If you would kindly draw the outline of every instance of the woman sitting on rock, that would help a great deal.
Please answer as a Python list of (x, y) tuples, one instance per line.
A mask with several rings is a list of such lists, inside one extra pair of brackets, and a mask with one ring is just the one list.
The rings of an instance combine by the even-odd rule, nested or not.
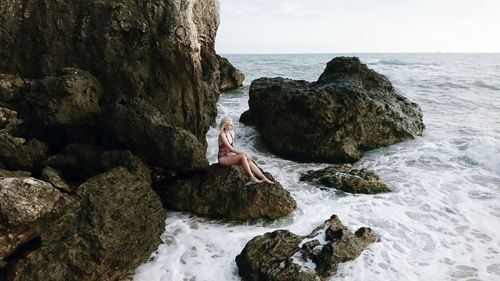
[[(270, 184), (275, 184), (264, 176), (260, 170), (252, 160), (252, 158), (250, 155), (243, 151), (238, 150), (233, 147), (235, 137), (235, 133), (233, 127), (233, 122), (230, 117), (226, 117), (221, 120), (220, 127), (221, 131), (218, 137), (219, 152), (218, 153), (218, 161), (221, 165), (225, 166), (229, 166), (239, 164), (243, 165), (245, 171), (249, 174), (251, 182), (256, 183), (266, 182)], [(261, 179), (256, 178), (255, 175)]]

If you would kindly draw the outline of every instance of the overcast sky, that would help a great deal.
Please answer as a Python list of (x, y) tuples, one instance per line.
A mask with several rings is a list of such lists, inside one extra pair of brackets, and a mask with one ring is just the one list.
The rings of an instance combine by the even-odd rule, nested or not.
[(218, 53), (344, 53), (369, 52), (500, 52), (500, 0), (354, 0), (348, 1), (342, 0), (220, 0), (221, 22), (217, 35), (216, 48)]

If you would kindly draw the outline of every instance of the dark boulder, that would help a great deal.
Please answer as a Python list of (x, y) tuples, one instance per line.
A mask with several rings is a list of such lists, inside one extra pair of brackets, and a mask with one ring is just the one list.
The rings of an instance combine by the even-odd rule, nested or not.
[(42, 229), (49, 219), (56, 217), (61, 214), (65, 206), (69, 201), (69, 197), (56, 189), (49, 183), (29, 177), (24, 177), (23, 173), (3, 173), (0, 177), (0, 268), (5, 265), (6, 260), (22, 245), (28, 243), (40, 235)]
[(82, 182), (89, 178), (105, 171), (101, 166), (101, 154), (105, 151), (104, 147), (90, 144), (78, 143), (73, 143), (66, 146), (57, 154), (50, 156), (44, 163), (44, 165), (49, 166), (60, 172), (62, 178), (70, 182)]
[(45, 225), (41, 231), (40, 242), (29, 254), (18, 257), (10, 262), (2, 271), (5, 280), (19, 281), (24, 280), (125, 280), (133, 269), (143, 263), (158, 246), (160, 242), (159, 236), (164, 230), (165, 213), (157, 194), (150, 187), (150, 181), (141, 174), (131, 173), (127, 168), (118, 167), (90, 179), (76, 189), (76, 193), (68, 209), (65, 213), (53, 222)]
[(307, 181), (316, 182), (326, 187), (330, 187), (351, 193), (373, 194), (387, 192), (391, 191), (375, 173), (366, 169), (359, 169), (350, 164), (345, 164), (341, 165), (334, 165), (321, 170), (309, 171), (300, 178), (301, 181)]
[(208, 167), (208, 162), (206, 158), (206, 141), (202, 142), (187, 130), (179, 127), (170, 126), (168, 120), (154, 107), (137, 99), (128, 103), (127, 105), (117, 104), (108, 109), (103, 119), (104, 128), (108, 128), (101, 134), (112, 140), (121, 147), (129, 147), (133, 153), (152, 165), (158, 167), (185, 172), (200, 170)]
[[(125, 167), (130, 171), (141, 176), (151, 184), (151, 171), (139, 158), (129, 151), (119, 150), (105, 150), (104, 147), (88, 144), (75, 143), (65, 146), (58, 154), (50, 156), (44, 164), (52, 170), (56, 171), (60, 178), (73, 183), (81, 183), (92, 177), (116, 167)], [(45, 179), (50, 182), (48, 175), (55, 173), (46, 171), (43, 169), (41, 174), (48, 177)]]
[(357, 258), (366, 247), (377, 239), (371, 228), (362, 227), (352, 234), (335, 215), (316, 228), (307, 236), (296, 235), (286, 230), (279, 230), (255, 237), (247, 243), (243, 250), (236, 258), (239, 273), (245, 281), (305, 281), (326, 280), (336, 272), (337, 265)]
[(47, 76), (40, 80), (25, 80), (24, 86), (21, 90), (21, 94), (12, 101), (17, 107), (20, 117), (30, 129), (30, 134), (39, 137), (52, 144), (61, 142), (96, 141), (95, 133), (98, 127), (98, 119), (101, 113), (100, 100), (103, 95), (103, 90), (98, 80), (89, 72), (74, 68), (65, 68), (56, 75)]
[(218, 55), (217, 56), (219, 63), (219, 70), (220, 74), (219, 83), (219, 88), (221, 92), (227, 91), (238, 88), (238, 87), (242, 86), (245, 79), (245, 77), (243, 73), (232, 65), (227, 58), (224, 58)]
[(249, 110), (251, 117), (242, 116), (241, 121), (252, 120), (270, 148), (284, 157), (301, 161), (336, 162), (354, 162), (362, 156), (363, 151), (411, 139), (423, 134), (424, 127), (420, 107), (398, 93), (386, 77), (370, 69), (356, 57), (337, 57), (329, 62), (324, 72), (316, 82), (299, 81), (281, 78), (261, 78), (253, 81), (250, 88)]
[[(206, 170), (183, 179), (178, 179), (174, 182), (166, 184), (158, 190), (167, 207), (181, 211), (191, 211), (202, 216), (221, 217), (240, 220), (262, 218), (277, 218), (291, 213), (296, 207), (296, 202), (284, 188), (277, 182), (273, 185), (265, 183), (246, 185), (248, 181), (248, 176), (241, 166), (223, 166), (219, 164), (213, 164)], [(268, 173), (264, 173), (270, 180), (274, 178)]]
[(20, 134), (27, 137), (35, 137), (55, 146), (69, 142), (85, 141), (90, 142), (98, 142), (99, 137), (96, 135), (101, 112), (100, 101), (103, 95), (102, 87), (95, 77), (86, 71), (74, 68), (65, 68), (58, 73), (47, 76), (42, 79), (22, 79), (7, 75), (0, 76), (0, 80), (4, 79), (0, 84), (0, 91), (4, 91), (6, 106), (16, 110), (15, 117), (19, 117), (22, 122), (22, 127), (17, 129), (13, 134)]

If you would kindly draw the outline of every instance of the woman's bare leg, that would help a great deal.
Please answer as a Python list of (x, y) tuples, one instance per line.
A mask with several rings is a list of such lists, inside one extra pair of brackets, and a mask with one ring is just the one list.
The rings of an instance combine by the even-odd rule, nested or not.
[(251, 169), (256, 176), (260, 178), (264, 181), (270, 184), (274, 184), (275, 183), (271, 181), (264, 175), (263, 174), (253, 161), (248, 161)]
[(240, 154), (238, 155), (234, 155), (225, 157), (220, 159), (219, 163), (224, 166), (228, 166), (237, 164), (241, 163), (243, 166), (245, 170), (250, 177), (250, 180), (257, 183), (262, 182), (262, 180), (258, 180), (253, 174), (247, 159), (245, 155)]

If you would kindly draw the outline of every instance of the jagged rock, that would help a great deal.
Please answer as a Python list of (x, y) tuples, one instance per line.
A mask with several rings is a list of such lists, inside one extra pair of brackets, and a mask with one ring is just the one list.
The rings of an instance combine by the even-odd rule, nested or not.
[(279, 230), (255, 237), (247, 243), (242, 251), (236, 258), (239, 273), (245, 281), (258, 281), (262, 280), (271, 281), (307, 281), (326, 280), (336, 272), (337, 265), (357, 258), (366, 247), (377, 239), (371, 228), (362, 227), (353, 234), (341, 223), (337, 216), (334, 215), (316, 228), (307, 236), (296, 235), (286, 230)]
[[(151, 164), (166, 170), (174, 170), (173, 174), (206, 168), (206, 134), (217, 114), (219, 64), (213, 47), (219, 22), (218, 0), (102, 1), (98, 0), (63, 2), (56, 0), (0, 1), (0, 74), (0, 106), (16, 111), (21, 119), (26, 118), (22, 134), (10, 134), (28, 143), (35, 133), (50, 146), (50, 151), (60, 153), (43, 163), (61, 172), (62, 179), (73, 186), (113, 165), (112, 161), (132, 159), (125, 155), (103, 154), (107, 150), (129, 150)], [(55, 222), (47, 225), (39, 243), (32, 244), (28, 254), (19, 253), (0, 275), (0, 279), (15, 280), (125, 280), (127, 273), (144, 260), (157, 247), (163, 227), (164, 215), (160, 204), (150, 186), (151, 180), (149, 173), (131, 163), (126, 169), (118, 168), (99, 176), (76, 188), (69, 194), (76, 200), (69, 211)], [(93, 151), (79, 147), (83, 151), (71, 152), (59, 151), (76, 140), (92, 145)], [(74, 116), (61, 115), (57, 111), (77, 107), (75, 101), (85, 101), (81, 109), (75, 109)], [(69, 99), (62, 109), (49, 103), (62, 95)], [(0, 160), (0, 168), (13, 169), (3, 156)], [(38, 108), (32, 112), (26, 111), (28, 98)], [(37, 124), (30, 114), (44, 118), (43, 123)], [(67, 67), (78, 69), (77, 74), (65, 73)], [(89, 100), (81, 99), (76, 97), (93, 97)], [(0, 155), (11, 153), (2, 151), (0, 146)], [(83, 92), (71, 92), (83, 88)], [(37, 110), (46, 107), (49, 111)]]
[(11, 110), (5, 107), (0, 107), (0, 130), (4, 129), (10, 134), (15, 134), (16, 132), (17, 127), (23, 123), (23, 121), (17, 118), (17, 112), (13, 110)]
[(18, 130), (16, 134), (23, 134), (27, 137), (33, 137), (44, 140), (53, 146), (62, 142), (89, 141), (97, 139), (98, 118), (101, 112), (99, 102), (103, 94), (102, 87), (95, 77), (88, 72), (74, 68), (64, 68), (56, 74), (52, 74), (41, 79), (22, 79), (17, 76), (5, 75), (0, 75), (0, 92), (4, 93), (6, 105), (20, 113), (19, 117), (23, 123), (24, 131)]
[(219, 88), (221, 92), (227, 91), (238, 88), (238, 87), (242, 86), (245, 79), (245, 77), (243, 73), (232, 65), (227, 58), (224, 58), (218, 55), (217, 56), (219, 63), (220, 78), (219, 83)]
[[(273, 185), (262, 183), (249, 185), (245, 185), (248, 181), (248, 176), (241, 166), (223, 166), (219, 164), (213, 164), (207, 170), (203, 171), (184, 179), (179, 179), (172, 183), (167, 184), (158, 190), (166, 206), (176, 210), (185, 211), (191, 211), (201, 216), (222, 217), (240, 220), (262, 218), (262, 217), (273, 218), (281, 217), (290, 213), (296, 208), (296, 202), (284, 188), (277, 182)], [(268, 178), (273, 179), (269, 173), (264, 173)]]
[[(24, 85), (24, 80), (19, 76), (14, 74), (0, 73), (0, 104), (6, 103), (11, 101), (19, 95), (19, 91)], [(0, 4), (1, 5), (4, 3)]]
[(306, 181), (317, 182), (324, 186), (338, 189), (346, 192), (353, 193), (373, 194), (387, 192), (391, 191), (374, 172), (364, 169), (359, 169), (350, 164), (345, 164), (341, 165), (334, 165), (321, 170), (309, 171), (305, 174), (301, 176), (300, 181)]
[(5, 264), (5, 259), (15, 252), (18, 247), (40, 235), (41, 230), (48, 219), (55, 217), (63, 211), (65, 206), (69, 201), (68, 197), (57, 190), (49, 183), (29, 177), (23, 177), (22, 173), (14, 174), (6, 175), (15, 177), (0, 177), (0, 268)]
[(6, 107), (0, 107), (0, 130), (4, 131), (13, 136), (20, 136), (25, 135), (26, 131), (27, 130), (23, 120), (17, 118), (17, 111), (12, 110)]
[[(55, 73), (68, 66), (85, 70), (94, 75), (103, 87), (103, 96), (99, 103), (102, 110), (114, 109), (119, 105), (133, 108), (137, 99), (155, 109), (169, 128), (175, 128), (174, 134), (165, 133), (159, 137), (155, 130), (143, 130), (142, 141), (135, 141), (136, 134), (114, 136), (109, 133), (118, 131), (112, 122), (98, 122), (99, 131), (108, 137), (102, 143), (110, 147), (130, 150), (142, 158), (140, 151), (144, 142), (161, 143), (177, 143), (177, 131), (184, 130), (182, 134), (190, 134), (190, 138), (197, 139), (198, 150), (206, 152), (206, 134), (210, 125), (214, 123), (217, 112), (219, 65), (214, 49), (214, 45), (219, 19), (218, 0), (206, 0), (185, 1), (177, 0), (153, 1), (137, 1), (127, 0), (115, 2), (94, 0), (66, 3), (55, 0), (25, 1), (13, 0), (0, 3), (0, 73), (18, 74), (23, 79), (42, 79)], [(153, 159), (162, 158), (153, 164), (168, 168), (176, 167), (176, 160), (163, 155), (163, 151), (156, 151), (148, 156)], [(128, 127), (129, 132), (141, 130), (140, 126), (151, 127), (149, 123), (135, 123), (136, 127)], [(175, 149), (180, 154), (184, 147), (176, 145)], [(148, 115), (144, 120), (156, 117)], [(119, 137), (122, 141), (114, 142)], [(21, 115), (27, 112), (17, 112)]]
[(42, 232), (40, 244), (28, 254), (10, 262), (3, 270), (5, 280), (19, 281), (24, 280), (125, 280), (133, 269), (145, 261), (160, 243), (160, 235), (164, 230), (165, 213), (157, 194), (149, 186), (150, 182), (141, 175), (132, 173), (127, 168), (118, 167), (90, 179), (76, 189), (75, 200), (64, 214), (53, 223), (46, 225)]
[(42, 169), (41, 174), (41, 179), (45, 181), (51, 183), (54, 187), (63, 192), (71, 192), (72, 188), (61, 178), (60, 172), (56, 170), (49, 166), (47, 166)]
[(100, 156), (100, 164), (103, 171), (111, 170), (112, 168), (119, 167), (123, 167), (127, 168), (130, 172), (143, 178), (143, 180), (147, 182), (151, 185), (152, 181), (151, 175), (152, 173), (146, 165), (136, 156), (129, 151), (117, 150), (111, 151), (104, 151)]
[(89, 72), (74, 68), (64, 68), (61, 72), (56, 75), (47, 76), (40, 80), (25, 80), (24, 86), (21, 90), (21, 94), (12, 101), (18, 108), (20, 117), (31, 130), (30, 134), (43, 139), (51, 144), (63, 141), (89, 141), (93, 138), (98, 138), (94, 135), (97, 130), (98, 119), (101, 113), (101, 109), (99, 103), (103, 95), (103, 90), (98, 80)]
[[(253, 81), (250, 88), (249, 112), (259, 131), (271, 149), (284, 157), (302, 161), (337, 162), (354, 162), (362, 156), (363, 151), (411, 139), (423, 134), (424, 126), (419, 106), (396, 92), (391, 83), (386, 77), (370, 69), (356, 57), (337, 57), (329, 62), (324, 72), (316, 82), (298, 81), (281, 78), (261, 78)], [(249, 120), (247, 116), (240, 121)]]
[(0, 130), (0, 167), (2, 167), (11, 170), (20, 170), (31, 171), (40, 165), (48, 156), (48, 148), (46, 144), (36, 139), (30, 139), (26, 141), (24, 138), (14, 137), (9, 134), (6, 130)]
[(113, 138), (113, 142), (118, 143), (123, 147), (130, 147), (132, 152), (147, 162), (155, 166), (185, 172), (204, 169), (208, 167), (208, 162), (206, 158), (206, 142), (202, 143), (191, 133), (181, 128), (169, 126), (168, 122), (160, 112), (153, 107), (138, 100), (136, 100), (126, 105), (117, 104), (112, 108), (108, 109), (103, 121), (108, 130), (102, 134)]
[(151, 184), (151, 172), (147, 166), (136, 156), (129, 151), (119, 150), (107, 150), (103, 147), (94, 145), (74, 143), (64, 147), (60, 153), (49, 157), (44, 165), (50, 166), (60, 172), (59, 176), (63, 179), (73, 182), (82, 182), (92, 177), (116, 167), (126, 167), (129, 171), (142, 176), (147, 181)]

